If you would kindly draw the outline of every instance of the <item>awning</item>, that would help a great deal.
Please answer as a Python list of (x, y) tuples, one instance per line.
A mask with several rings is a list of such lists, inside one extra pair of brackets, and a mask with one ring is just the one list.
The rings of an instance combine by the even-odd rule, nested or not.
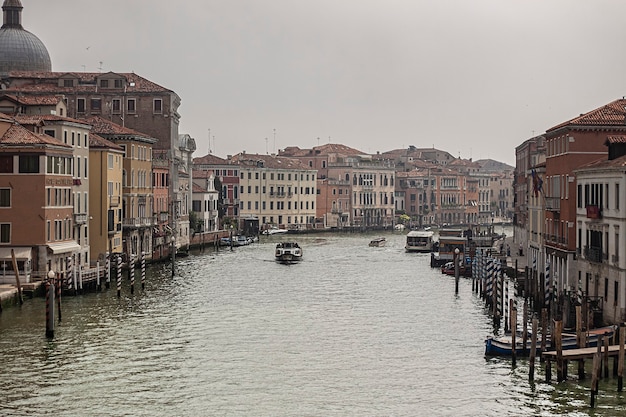
[(81, 246), (74, 241), (70, 241), (72, 242), (68, 242), (52, 243), (48, 244), (48, 248), (53, 252), (51, 253), (55, 254), (73, 252), (80, 250)]
[(24, 260), (31, 259), (31, 247), (24, 248), (24, 247), (11, 248), (9, 247), (0, 247), (0, 260), (4, 261), (7, 260), (12, 260), (11, 251), (13, 248), (16, 259), (20, 260)]

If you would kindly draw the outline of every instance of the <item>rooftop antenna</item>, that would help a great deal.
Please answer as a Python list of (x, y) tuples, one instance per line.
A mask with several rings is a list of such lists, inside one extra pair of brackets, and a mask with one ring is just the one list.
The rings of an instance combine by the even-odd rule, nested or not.
[(265, 140), (266, 144), (266, 154), (270, 154), (268, 152), (268, 139), (266, 136)]
[(98, 66), (99, 72), (102, 72), (103, 66), (103, 61), (99, 61), (99, 68)]
[(208, 153), (211, 154), (211, 130), (209, 127), (208, 132), (208, 136), (209, 142)]
[(276, 153), (276, 130), (274, 127), (273, 132), (273, 153)]
[(321, 138), (317, 137), (317, 144), (319, 148), (320, 139)]

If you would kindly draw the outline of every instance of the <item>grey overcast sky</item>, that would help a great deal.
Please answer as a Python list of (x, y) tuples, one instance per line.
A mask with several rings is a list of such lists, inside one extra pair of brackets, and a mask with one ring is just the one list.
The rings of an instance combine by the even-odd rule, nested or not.
[(310, 147), (330, 142), (344, 144), (369, 153), (407, 147), (435, 147), (465, 158), (489, 158), (515, 165), (514, 147), (557, 124), (626, 95), (626, 0), (175, 0), (23, 0), (23, 27), (38, 36), (49, 49), (54, 71), (133, 72), (176, 92), (182, 99), (180, 132), (194, 136), (199, 150), (193, 156), (203, 156), (210, 150), (220, 157), (240, 152), (271, 153), (287, 146)]

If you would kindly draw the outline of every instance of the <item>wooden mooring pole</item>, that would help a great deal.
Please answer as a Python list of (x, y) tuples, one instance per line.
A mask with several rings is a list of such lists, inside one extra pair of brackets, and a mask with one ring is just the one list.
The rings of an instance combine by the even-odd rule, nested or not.
[(600, 365), (600, 353), (596, 353), (593, 357), (593, 367), (592, 372), (591, 393), (590, 404), (591, 408), (595, 408), (595, 398), (598, 392), (598, 376)]
[(625, 344), (626, 328), (624, 323), (621, 323), (619, 327), (619, 344), (618, 367), (618, 392), (622, 392), (623, 388), (623, 376), (625, 353)]
[(532, 323), (531, 346), (529, 361), (529, 379), (531, 382), (534, 381), (535, 362), (537, 341), (538, 322), (538, 318), (533, 318)]
[(17, 293), (19, 304), (22, 305), (23, 301), (22, 290), (19, 275), (19, 271), (17, 261), (15, 256), (14, 249), (11, 249), (12, 263), (15, 274), (16, 284), (18, 293)]

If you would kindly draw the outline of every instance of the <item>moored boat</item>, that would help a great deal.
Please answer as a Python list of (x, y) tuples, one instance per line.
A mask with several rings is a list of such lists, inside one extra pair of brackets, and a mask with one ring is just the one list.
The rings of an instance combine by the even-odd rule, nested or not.
[(413, 230), (408, 233), (406, 237), (406, 241), (405, 248), (406, 252), (431, 252), (433, 248), (433, 238), (434, 232), (429, 230)]
[(384, 237), (381, 237), (373, 239), (369, 242), (369, 246), (372, 247), (381, 247), (385, 246), (386, 242), (386, 238)]
[(284, 263), (292, 263), (299, 262), (303, 256), (303, 252), (301, 248), (298, 243), (294, 242), (281, 242), (277, 244), (275, 250), (275, 258), (277, 262)]
[[(485, 356), (511, 356), (513, 351), (512, 346), (512, 334), (505, 334), (507, 335), (496, 337), (487, 337), (485, 341)], [(600, 335), (605, 335), (612, 336), (615, 330), (614, 326), (608, 326), (589, 330), (586, 334), (587, 344), (588, 348), (596, 346)], [(516, 335), (516, 355), (528, 355), (531, 348), (531, 337), (530, 333), (527, 338), (526, 348), (524, 349), (522, 336), (519, 331)], [(578, 348), (576, 335), (571, 333), (562, 333), (562, 350), (574, 349)], [(538, 355), (540, 352), (540, 339), (538, 339), (536, 349)], [(551, 347), (547, 350), (553, 350)], [(550, 339), (547, 343), (550, 344)]]

